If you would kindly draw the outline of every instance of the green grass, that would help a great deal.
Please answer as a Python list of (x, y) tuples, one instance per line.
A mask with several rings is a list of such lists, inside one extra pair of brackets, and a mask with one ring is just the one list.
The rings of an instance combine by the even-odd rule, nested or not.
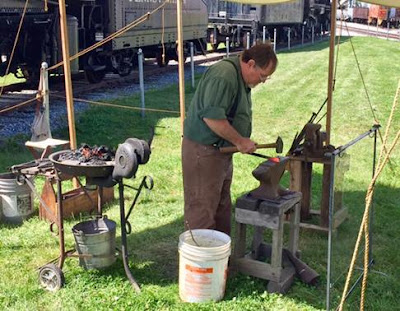
[[(287, 295), (267, 294), (266, 281), (238, 274), (228, 279), (224, 300), (218, 303), (187, 304), (180, 301), (178, 291), (178, 235), (183, 232), (183, 198), (180, 156), (180, 120), (178, 116), (148, 112), (143, 120), (138, 112), (114, 108), (94, 107), (75, 117), (78, 143), (103, 144), (115, 147), (129, 137), (149, 138), (150, 126), (156, 126), (150, 163), (139, 167), (136, 179), (126, 182), (137, 187), (143, 176), (152, 175), (155, 185), (153, 191), (143, 193), (130, 218), (133, 232), (128, 238), (132, 272), (142, 288), (142, 294), (136, 294), (126, 278), (120, 257), (113, 266), (103, 271), (86, 271), (80, 267), (77, 259), (67, 259), (63, 270), (66, 280), (65, 287), (56, 293), (49, 293), (39, 288), (36, 269), (58, 255), (58, 239), (51, 235), (46, 224), (35, 216), (20, 226), (0, 224), (0, 305), (7, 310), (283, 310), (325, 310), (325, 296), (327, 236), (313, 231), (301, 231), (300, 244), (303, 260), (322, 276), (319, 287), (311, 287), (296, 280)], [(287, 151), (295, 134), (325, 100), (327, 91), (328, 43), (324, 42), (306, 48), (279, 53), (279, 67), (271, 80), (253, 91), (253, 139), (260, 143), (273, 142), (278, 135), (282, 137)], [(399, 175), (400, 159), (398, 147), (377, 185), (374, 210), (373, 249), (375, 263), (369, 275), (366, 302), (366, 310), (395, 310), (400, 303), (398, 295), (400, 269), (398, 265), (399, 251), (397, 246), (399, 210)], [(343, 200), (349, 211), (349, 219), (341, 225), (333, 237), (333, 278), (336, 282), (332, 290), (332, 308), (336, 307), (341, 295), (344, 281), (342, 276), (349, 264), (364, 206), (365, 192), (371, 177), (371, 139), (367, 138), (350, 149), (350, 170), (345, 174)], [(336, 146), (342, 145), (369, 129), (374, 122), (351, 51), (350, 42), (346, 41), (341, 45), (334, 98), (331, 142)], [(399, 43), (371, 38), (353, 38), (354, 44), (376, 116), (384, 127), (387, 121), (399, 79)], [(239, 154), (234, 157), (235, 170), (232, 191), (233, 200), (258, 185), (250, 172), (263, 160)], [(32, 160), (22, 143), (29, 137), (18, 136), (3, 142), (0, 155), (0, 167), (3, 172), (8, 166)], [(146, 92), (146, 106), (152, 108), (179, 110), (178, 88), (174, 85), (165, 89)], [(316, 164), (313, 179), (313, 206), (319, 206), (322, 168)], [(66, 248), (71, 249), (74, 245), (71, 227), (81, 220), (77, 218), (65, 220)], [(119, 223), (119, 208), (116, 200), (105, 209), (105, 215)], [(346, 310), (357, 310), (359, 305), (359, 286), (347, 303)], [(138, 95), (114, 101), (119, 104), (139, 106), (140, 100)], [(390, 141), (400, 126), (398, 110), (395, 116)], [(52, 135), (58, 138), (68, 138), (67, 129)], [(186, 92), (187, 107), (193, 94), (188, 85)], [(127, 203), (132, 201), (134, 193), (127, 190), (126, 197)], [(119, 226), (117, 232), (117, 244), (120, 244)], [(273, 156), (273, 151), (259, 151)], [(288, 176), (284, 176), (283, 183), (288, 184)]]

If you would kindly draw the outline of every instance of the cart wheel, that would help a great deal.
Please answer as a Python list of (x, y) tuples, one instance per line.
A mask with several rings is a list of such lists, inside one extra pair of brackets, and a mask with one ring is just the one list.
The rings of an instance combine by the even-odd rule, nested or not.
[(39, 274), (39, 279), (41, 286), (47, 290), (52, 291), (54, 291), (53, 292), (58, 290), (63, 286), (65, 282), (64, 275), (61, 269), (57, 266), (53, 264), (47, 264), (40, 269)]

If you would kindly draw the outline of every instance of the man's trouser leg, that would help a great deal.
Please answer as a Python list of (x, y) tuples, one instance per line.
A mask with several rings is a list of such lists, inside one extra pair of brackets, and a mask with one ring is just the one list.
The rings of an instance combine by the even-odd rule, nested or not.
[(231, 220), (231, 206), (230, 187), (232, 179), (232, 154), (222, 154), (217, 148), (212, 146), (202, 145), (184, 138), (182, 148), (182, 159), (184, 190), (184, 198), (185, 202), (184, 213), (185, 228), (196, 229), (200, 228), (205, 229), (215, 229), (230, 234)]

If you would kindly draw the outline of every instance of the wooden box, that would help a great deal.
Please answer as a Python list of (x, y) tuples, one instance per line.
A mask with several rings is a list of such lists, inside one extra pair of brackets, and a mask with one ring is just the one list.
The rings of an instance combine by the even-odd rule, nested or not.
[[(63, 206), (63, 218), (67, 218), (83, 212), (92, 212), (97, 210), (98, 198), (98, 189), (93, 190), (78, 188), (64, 193), (62, 202)], [(49, 180), (46, 180), (42, 192), (41, 197), (48, 207), (49, 211), (40, 202), (39, 211), (39, 218), (47, 220), (55, 223), (58, 217), (57, 202), (57, 196), (52, 184)], [(103, 188), (103, 204), (109, 202), (114, 199), (114, 188)]]

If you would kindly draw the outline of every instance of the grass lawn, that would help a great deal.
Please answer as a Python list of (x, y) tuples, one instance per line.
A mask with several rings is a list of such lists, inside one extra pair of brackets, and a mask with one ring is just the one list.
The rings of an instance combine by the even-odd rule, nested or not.
[[(67, 284), (55, 294), (39, 288), (37, 268), (58, 256), (58, 239), (50, 234), (48, 225), (37, 217), (38, 200), (36, 203), (36, 215), (20, 226), (0, 224), (0, 306), (5, 310), (276, 310), (324, 310), (326, 293), (327, 236), (313, 231), (301, 231), (300, 240), (301, 258), (321, 275), (320, 286), (311, 287), (296, 280), (286, 296), (266, 293), (266, 281), (238, 274), (228, 277), (225, 299), (219, 303), (187, 304), (180, 301), (178, 291), (178, 235), (183, 232), (183, 197), (180, 156), (180, 118), (171, 114), (148, 112), (144, 118), (136, 111), (97, 106), (75, 117), (78, 143), (101, 144), (115, 147), (129, 137), (148, 139), (151, 126), (156, 126), (150, 162), (138, 168), (137, 178), (126, 182), (137, 187), (143, 176), (152, 175), (155, 185), (153, 191), (143, 193), (130, 218), (132, 232), (128, 240), (133, 275), (141, 285), (142, 293), (136, 295), (125, 275), (121, 258), (110, 268), (100, 271), (86, 271), (80, 267), (76, 259), (67, 259), (63, 269)], [(353, 42), (373, 107), (368, 104), (349, 41), (346, 37), (340, 48), (334, 97), (331, 143), (337, 146), (345, 144), (370, 128), (374, 122), (371, 109), (384, 128), (388, 118), (400, 76), (400, 62), (399, 43), (373, 38), (353, 38)], [(284, 152), (288, 150), (295, 135), (325, 100), (327, 91), (328, 42), (321, 42), (312, 46), (278, 53), (279, 65), (271, 80), (253, 90), (253, 139), (261, 143), (273, 142), (279, 134), (285, 143)], [(396, 310), (400, 304), (398, 292), (400, 269), (398, 263), (400, 257), (398, 224), (400, 195), (399, 188), (400, 151), (397, 147), (390, 162), (378, 182), (375, 196), (372, 252), (375, 262), (369, 274), (365, 310)], [(347, 268), (349, 264), (364, 207), (365, 193), (372, 175), (372, 139), (366, 138), (349, 150), (350, 165), (343, 182), (343, 200), (349, 211), (349, 217), (333, 235), (332, 299), (331, 307), (335, 308), (340, 300)], [(235, 169), (232, 190), (233, 199), (257, 186), (257, 182), (250, 173), (263, 160), (250, 156), (237, 154), (234, 158)], [(0, 148), (0, 166), (2, 172), (12, 165), (32, 160), (22, 143), (29, 137), (19, 136), (8, 140)], [(146, 107), (179, 111), (178, 87), (174, 85), (165, 89), (146, 92)], [(312, 202), (316, 209), (320, 198), (321, 167), (315, 166)], [(74, 244), (71, 227), (84, 218), (77, 217), (65, 221), (66, 249), (72, 249)], [(119, 223), (119, 207), (116, 199), (104, 209), (108, 217)], [(346, 310), (359, 309), (360, 289), (359, 285), (348, 299)], [(140, 96), (134, 96), (113, 101), (120, 105), (140, 106)], [(400, 112), (396, 110), (389, 143), (400, 128)], [(194, 93), (187, 84), (186, 101), (188, 106)], [(69, 138), (66, 130), (52, 135), (58, 138)], [(131, 202), (134, 196), (133, 191), (127, 191), (125, 200)], [(117, 245), (121, 244), (118, 226), (117, 231)], [(38, 189), (43, 184), (43, 180), (37, 180)], [(283, 183), (287, 184), (289, 178), (285, 174)], [(361, 267), (362, 259), (358, 259), (357, 268)], [(266, 154), (275, 155), (272, 151), (261, 151)]]

